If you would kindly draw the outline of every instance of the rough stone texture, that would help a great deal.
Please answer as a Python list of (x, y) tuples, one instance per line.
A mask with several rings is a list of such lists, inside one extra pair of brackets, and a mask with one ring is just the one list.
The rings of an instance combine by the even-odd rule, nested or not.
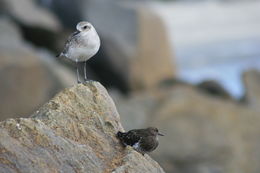
[[(260, 112), (256, 105), (258, 98), (258, 91), (260, 87), (257, 82), (258, 76), (256, 72), (246, 74), (247, 83), (248, 82), (246, 90), (250, 93), (247, 104), (238, 103), (233, 100), (216, 97), (201, 91), (196, 87), (182, 84), (164, 87), (159, 89), (144, 93), (140, 93), (126, 98), (119, 98), (116, 102), (123, 123), (136, 123), (127, 125), (129, 127), (133, 126), (138, 128), (152, 125), (158, 127), (161, 132), (166, 136), (160, 138), (160, 147), (152, 153), (153, 157), (160, 162), (166, 172), (195, 173), (245, 173), (256, 173), (260, 172), (260, 148), (259, 150), (260, 140), (259, 128), (260, 120)], [(138, 118), (136, 115), (142, 113), (141, 120), (145, 119), (143, 123), (132, 120)], [(254, 102), (249, 101), (254, 100)]]
[(6, 18), (0, 18), (0, 80), (3, 82), (0, 82), (0, 120), (12, 117), (24, 117), (32, 112), (58, 92), (59, 89), (72, 84), (75, 80), (71, 74), (71, 72), (62, 67), (52, 60), (53, 55), (47, 53), (36, 49), (21, 39), (21, 35), (16, 25)]
[(255, 109), (260, 109), (260, 76), (260, 72), (256, 70), (249, 70), (243, 74), (243, 78), (246, 90), (245, 98), (249, 105)]
[(42, 8), (38, 6), (35, 0), (18, 0), (20, 1), (14, 0), (1, 0), (1, 4), (4, 4), (3, 11), (7, 14), (13, 17), (18, 21), (25, 25), (44, 28), (49, 30), (56, 31), (60, 30), (60, 26), (59, 22), (55, 16), (49, 11), (46, 9)]
[(143, 89), (149, 89), (155, 87), (160, 81), (173, 77), (175, 72), (173, 59), (167, 32), (162, 20), (153, 10), (146, 6), (139, 8), (129, 1), (124, 1), (128, 3), (123, 3), (116, 0), (108, 0), (106, 1), (102, 0), (90, 1), (92, 0), (86, 2), (85, 14), (86, 18), (92, 22), (101, 36), (104, 48), (112, 65), (112, 67), (116, 72), (116, 73), (121, 75), (125, 82), (132, 90)]
[(0, 123), (0, 172), (18, 172), (22, 173), (39, 172), (43, 172), (84, 173), (88, 172), (95, 173), (107, 172), (122, 173), (142, 173), (146, 172), (153, 173), (164, 173), (161, 167), (147, 155), (145, 157), (130, 148), (123, 148), (115, 135), (118, 130), (123, 130), (121, 125), (119, 116), (112, 100), (103, 86), (96, 82), (92, 82), (85, 85), (81, 84), (64, 90), (58, 94), (29, 118), (11, 119), (4, 121)]

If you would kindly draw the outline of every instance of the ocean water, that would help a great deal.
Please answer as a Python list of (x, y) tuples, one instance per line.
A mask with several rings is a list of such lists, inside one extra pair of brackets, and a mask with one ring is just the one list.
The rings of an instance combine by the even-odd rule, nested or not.
[(247, 70), (252, 69), (260, 69), (260, 39), (251, 38), (251, 39), (231, 41), (228, 41), (197, 46), (190, 48), (184, 48), (179, 50), (176, 55), (178, 62), (178, 74), (180, 78), (189, 82), (194, 83), (198, 83), (204, 80), (211, 79), (217, 80), (222, 86), (230, 92), (233, 97), (238, 98), (244, 95), (244, 88), (242, 80), (242, 73)]
[(173, 54), (173, 59), (177, 67), (178, 77), (190, 83), (197, 83), (208, 79), (217, 81), (236, 98), (243, 96), (244, 92), (244, 87), (241, 78), (241, 74), (246, 70), (254, 68), (260, 70), (260, 1), (252, 2), (232, 2), (228, 3), (222, 2), (210, 2), (188, 3), (169, 3), (161, 4), (156, 3), (151, 6), (164, 21), (166, 27), (169, 34), (170, 42), (172, 46)]

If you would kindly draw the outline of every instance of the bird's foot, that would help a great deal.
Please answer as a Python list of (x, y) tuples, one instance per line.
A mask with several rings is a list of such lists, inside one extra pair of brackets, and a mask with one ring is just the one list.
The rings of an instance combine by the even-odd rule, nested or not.
[(96, 82), (93, 80), (86, 79), (88, 80), (84, 80), (83, 84), (86, 84)]

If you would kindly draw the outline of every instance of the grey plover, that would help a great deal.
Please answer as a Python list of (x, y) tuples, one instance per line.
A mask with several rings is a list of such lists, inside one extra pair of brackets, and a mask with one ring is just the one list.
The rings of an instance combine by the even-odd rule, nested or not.
[(146, 153), (151, 152), (157, 148), (159, 144), (158, 139), (158, 135), (163, 136), (164, 136), (163, 134), (159, 133), (158, 129), (154, 127), (148, 127), (150, 128), (142, 129), (135, 129), (124, 133), (119, 131), (117, 134), (117, 136), (125, 147), (126, 146), (128, 145), (131, 146), (137, 151), (143, 155)]
[(76, 62), (77, 70), (77, 79), (78, 83), (81, 83), (80, 79), (79, 68), (81, 62), (84, 62), (84, 79), (85, 83), (87, 81), (86, 68), (86, 61), (95, 55), (98, 51), (100, 47), (100, 39), (95, 29), (91, 23), (84, 21), (78, 23), (76, 27), (77, 31), (70, 35), (65, 45), (63, 51), (56, 57), (61, 57), (63, 56), (75, 62)]

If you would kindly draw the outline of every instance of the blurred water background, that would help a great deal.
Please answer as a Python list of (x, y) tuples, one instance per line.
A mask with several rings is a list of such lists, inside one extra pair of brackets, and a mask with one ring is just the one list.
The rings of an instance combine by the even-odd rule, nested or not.
[(260, 5), (259, 1), (196, 1), (182, 2), (180, 1), (176, 3), (155, 4), (155, 8), (165, 21), (170, 35), (170, 39), (172, 47), (176, 54), (176, 61), (180, 78), (196, 84), (206, 79), (214, 79), (221, 83), (234, 97), (239, 98), (244, 94), (244, 89), (241, 80), (241, 74), (246, 70), (252, 68), (260, 69), (260, 63), (259, 59), (260, 55), (260, 16), (259, 9)]

